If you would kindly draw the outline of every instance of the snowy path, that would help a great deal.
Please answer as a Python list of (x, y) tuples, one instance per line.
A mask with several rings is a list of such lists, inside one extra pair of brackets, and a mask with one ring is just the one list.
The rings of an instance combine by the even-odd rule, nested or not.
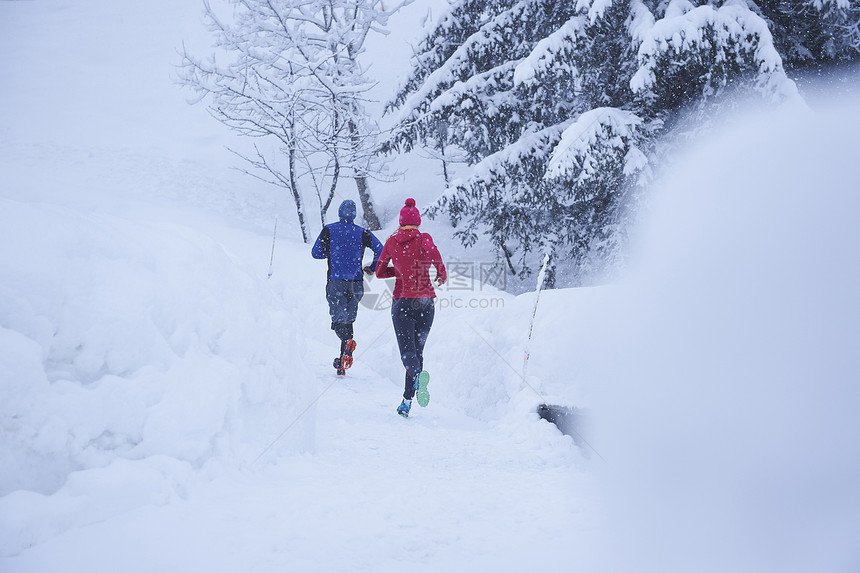
[[(594, 489), (588, 478), (574, 468), (578, 457), (571, 443), (547, 426), (546, 435), (556, 446), (540, 449), (492, 423), (482, 422), (433, 403), (404, 420), (394, 413), (398, 387), (359, 362), (344, 380), (323, 370), (315, 381), (319, 399), (305, 415), (316, 417), (316, 452), (278, 458), (271, 450), (250, 468), (197, 477), (182, 487), (182, 499), (161, 506), (149, 505), (112, 519), (72, 530), (5, 562), (3, 571), (47, 571), (62, 566), (67, 570), (122, 571), (392, 571), (407, 567), (417, 571), (464, 570), (518, 571), (556, 564), (593, 529), (593, 516), (585, 512)], [(97, 545), (98, 552), (81, 551)]]
[[(486, 570), (511, 571), (557, 562), (576, 537), (576, 529), (592, 530), (592, 519), (581, 515), (592, 487), (575, 465), (582, 461), (572, 443), (543, 422), (533, 422), (546, 431), (547, 447), (536, 449), (530, 440), (514, 435), (493, 423), (479, 421), (433, 401), (435, 379), (431, 379), (431, 405), (424, 410), (415, 404), (410, 418), (405, 420), (395, 414), (402, 383), (383, 378), (361, 360), (374, 354), (358, 349), (356, 365), (341, 379), (326, 370), (329, 354), (318, 356), (323, 365), (317, 381), (319, 398), (310, 414), (316, 416), (316, 453), (280, 461), (266, 471), (277, 493), (257, 501), (282, 516), (290, 516), (288, 524), (274, 516), (271, 526), (274, 536), (264, 551), (276, 556), (281, 551), (301, 555), (306, 547), (325, 547), (325, 538), (332, 544), (329, 552), (305, 556), (307, 568), (383, 571), (404, 566), (419, 570), (462, 570), (473, 567)], [(236, 520), (252, 517), (238, 505)], [(379, 313), (374, 326), (387, 319), (387, 313)]]
[[(397, 386), (386, 380), (379, 381), (359, 364), (347, 380), (338, 380), (322, 394), (317, 409), (317, 453), (306, 467), (291, 468), (291, 461), (273, 471), (289, 493), (283, 497), (282, 514), (296, 516), (297, 530), (289, 537), (294, 548), (320, 539), (308, 539), (308, 532), (327, 531), (334, 545), (331, 556), (357, 569), (385, 570), (385, 564), (424, 565), (430, 570), (458, 570), (466, 563), (495, 570), (518, 569), (542, 560), (538, 555), (560, 557), (561, 541), (573, 534), (576, 513), (582, 510), (581, 485), (578, 495), (571, 451), (539, 451), (490, 425), (432, 404), (403, 421), (393, 412)], [(311, 496), (317, 503), (308, 507), (304, 500)], [(562, 459), (546, 459), (554, 454)]]

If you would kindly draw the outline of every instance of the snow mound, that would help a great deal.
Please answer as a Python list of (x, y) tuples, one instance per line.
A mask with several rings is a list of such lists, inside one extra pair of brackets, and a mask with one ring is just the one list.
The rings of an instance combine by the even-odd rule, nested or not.
[[(300, 381), (308, 378), (300, 361), (304, 344), (293, 327), (293, 308), (264, 279), (212, 236), (218, 228), (196, 230), (171, 223), (74, 210), (66, 207), (0, 199), (0, 241), (5, 246), (0, 262), (0, 413), (5, 438), (0, 443), (0, 466), (17, 469), (0, 476), (0, 496), (20, 488), (50, 494), (65, 482), (70, 472), (105, 466), (116, 458), (139, 460), (152, 456), (167, 456), (199, 466), (214, 458), (243, 460), (257, 453), (242, 446), (245, 437), (266, 420), (290, 417), (295, 399), (304, 395)], [(281, 446), (305, 448), (300, 438)], [(254, 434), (256, 449), (265, 438)]]
[(597, 336), (585, 341), (581, 355), (600, 376), (598, 449), (610, 461), (615, 479), (609, 499), (623, 552), (617, 570), (676, 571), (766, 571), (853, 570), (858, 564), (855, 540), (860, 534), (860, 423), (856, 414), (860, 393), (856, 380), (860, 316), (860, 268), (856, 264), (860, 235), (854, 140), (860, 129), (860, 111), (854, 99), (803, 113), (789, 110), (728, 118), (723, 132), (675, 160), (658, 187), (638, 236), (637, 266), (605, 308)]

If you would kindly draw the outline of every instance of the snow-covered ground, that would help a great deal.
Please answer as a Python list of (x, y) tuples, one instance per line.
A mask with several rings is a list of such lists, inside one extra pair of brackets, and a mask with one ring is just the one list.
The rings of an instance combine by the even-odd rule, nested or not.
[[(187, 106), (169, 76), (181, 41), (205, 43), (196, 2), (0, 2), (0, 249), (0, 572), (88, 571), (473, 571), (856, 571), (860, 566), (860, 429), (857, 360), (860, 350), (859, 200), (854, 165), (860, 114), (856, 98), (833, 101), (820, 96), (811, 111), (791, 110), (734, 118), (705, 146), (677, 159), (654, 196), (637, 239), (636, 264), (623, 283), (601, 288), (544, 292), (540, 299), (526, 381), (520, 376), (535, 293), (514, 297), (469, 277), (482, 267), (465, 265), (443, 290), (426, 354), (432, 401), (405, 421), (393, 413), (402, 389), (402, 372), (383, 296), (389, 285), (373, 280), (357, 321), (357, 361), (345, 379), (335, 378), (330, 365), (336, 346), (323, 296), (325, 268), (298, 239), (284, 194), (227, 168), (236, 161), (222, 148), (230, 136), (200, 108)], [(579, 446), (533, 413), (541, 401), (587, 408), (592, 422)], [(405, 195), (432, 197), (438, 183), (425, 175), (404, 193), (385, 187), (378, 198), (392, 215)], [(447, 255), (454, 246), (442, 223), (427, 224)], [(280, 219), (271, 280), (267, 278), (275, 215)], [(426, 7), (418, 0), (403, 17), (417, 22)]]

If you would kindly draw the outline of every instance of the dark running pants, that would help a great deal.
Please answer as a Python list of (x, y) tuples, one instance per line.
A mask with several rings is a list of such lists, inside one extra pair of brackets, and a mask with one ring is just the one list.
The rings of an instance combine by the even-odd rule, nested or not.
[(359, 303), (364, 293), (363, 280), (328, 280), (326, 287), (326, 296), (332, 321), (331, 327), (341, 342), (340, 355), (344, 354), (346, 342), (354, 337), (353, 323), (356, 319)]
[(430, 298), (415, 299), (405, 298), (393, 299), (392, 306), (392, 321), (401, 356), (402, 363), (406, 369), (404, 399), (411, 400), (415, 394), (414, 385), (415, 377), (423, 370), (423, 350), (435, 315), (434, 299)]

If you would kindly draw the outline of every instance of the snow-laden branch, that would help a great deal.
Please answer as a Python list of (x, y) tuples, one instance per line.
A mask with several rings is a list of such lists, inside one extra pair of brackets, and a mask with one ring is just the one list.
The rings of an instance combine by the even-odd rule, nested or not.
[(687, 0), (672, 0), (666, 10), (664, 17), (656, 21), (649, 31), (642, 34), (642, 42), (638, 51), (639, 68), (630, 81), (632, 91), (642, 93), (655, 90), (659, 75), (696, 64), (709, 68), (707, 89), (715, 89), (723, 86), (728, 78), (727, 68), (748, 68), (756, 75), (756, 88), (779, 102), (798, 97), (796, 85), (785, 74), (781, 58), (774, 45), (772, 36), (764, 20), (749, 9), (744, 2), (731, 0), (718, 8), (711, 5), (694, 6)]
[(576, 15), (563, 24), (558, 30), (540, 41), (526, 58), (517, 65), (514, 75), (514, 85), (519, 86), (532, 80), (537, 76), (545, 72), (552, 66), (557, 64), (556, 55), (563, 51), (576, 45), (576, 37), (583, 30), (585, 23), (585, 17), (581, 15)]
[(463, 81), (482, 71), (477, 63), (482, 62), (484, 70), (493, 59), (501, 60), (499, 54), (517, 57), (509, 52), (512, 47), (511, 34), (517, 23), (533, 11), (539, 0), (521, 0), (511, 9), (504, 12), (482, 26), (479, 30), (468, 37), (443, 64), (430, 73), (421, 85), (406, 98), (400, 107), (402, 111), (394, 117), (394, 122), (399, 123), (408, 121), (414, 110), (423, 108), (458, 81)]
[(487, 157), (474, 167), (472, 181), (485, 180), (492, 180), (508, 170), (509, 166), (522, 164), (533, 160), (536, 152), (540, 155), (545, 156), (556, 146), (564, 132), (574, 121), (570, 120), (559, 124), (553, 125), (537, 132), (525, 135), (503, 149)]
[[(595, 172), (596, 165), (589, 157), (599, 148), (603, 153), (606, 146), (611, 147), (626, 155), (629, 150), (630, 142), (636, 140), (638, 128), (643, 124), (642, 119), (632, 112), (615, 108), (597, 108), (584, 113), (571, 125), (565, 129), (548, 165), (546, 175), (548, 179), (567, 177), (574, 173), (580, 181), (590, 178)], [(631, 155), (631, 159), (641, 159), (641, 153)]]

